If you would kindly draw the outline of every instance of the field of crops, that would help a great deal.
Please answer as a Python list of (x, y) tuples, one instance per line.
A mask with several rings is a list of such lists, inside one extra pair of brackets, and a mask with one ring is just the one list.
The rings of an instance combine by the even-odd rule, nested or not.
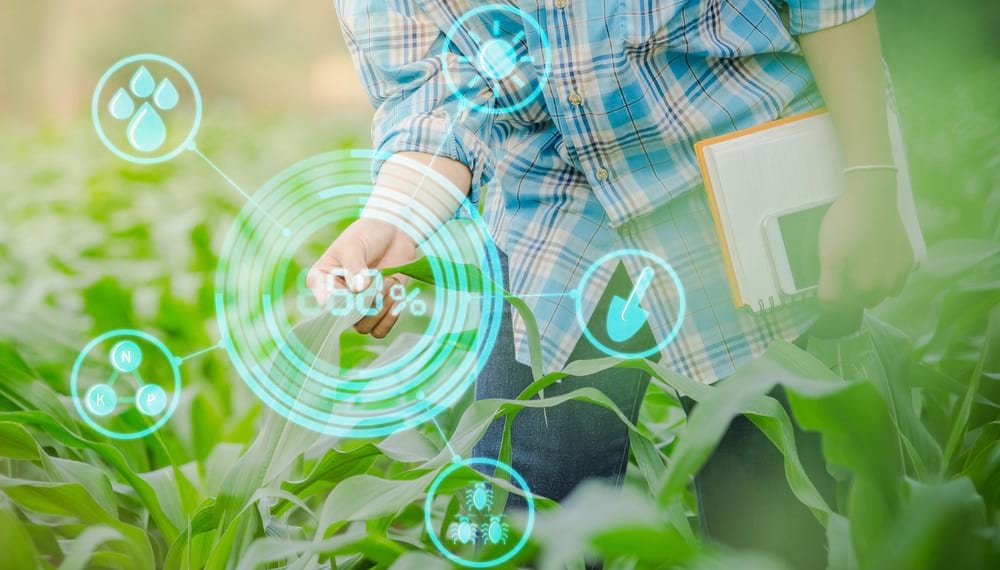
[[(215, 345), (219, 338), (213, 297), (220, 244), (243, 199), (190, 154), (162, 165), (138, 166), (117, 159), (97, 143), (89, 120), (42, 126), (11, 119), (0, 123), (0, 492), (0, 568), (360, 568), (427, 569), (452, 567), (427, 537), (422, 511), (428, 485), (453, 456), (432, 425), (370, 441), (319, 436), (270, 413), (242, 382), (222, 351), (210, 351), (184, 364), (184, 395), (170, 422), (147, 438), (125, 441), (102, 437), (78, 418), (68, 395), (70, 370), (81, 347), (101, 332), (125, 328), (148, 331), (181, 356)], [(607, 359), (570, 363), (567, 380), (613, 366), (644, 367), (654, 378), (636, 425), (629, 425), (632, 451), (624, 488), (587, 483), (560, 506), (540, 498), (532, 539), (509, 566), (582, 569), (584, 558), (605, 560), (605, 568), (784, 568), (780, 561), (758, 552), (727, 549), (701, 540), (691, 481), (735, 415), (746, 414), (782, 454), (789, 486), (826, 530), (830, 568), (996, 568), (1000, 566), (1000, 105), (995, 89), (1000, 70), (1000, 47), (988, 22), (997, 13), (963, 1), (942, 15), (940, 3), (886, 1), (882, 27), (907, 141), (921, 217), (931, 254), (901, 293), (868, 314), (862, 335), (800, 348), (781, 342), (716, 388), (697, 384), (651, 362)], [(331, 135), (308, 120), (245, 116), (217, 107), (199, 135), (199, 147), (249, 188), (306, 155), (366, 144), (362, 124)], [(438, 419), (456, 452), (466, 457), (494, 417), (511, 421), (524, 406), (557, 406), (567, 398), (538, 398), (557, 375), (538, 376), (523, 401), (465, 400)], [(827, 503), (805, 473), (792, 432), (793, 423), (822, 436), (824, 456), (839, 484), (836, 504)], [(621, 412), (598, 392), (582, 387), (568, 397)], [(699, 401), (694, 413), (685, 419), (675, 394)], [(770, 394), (777, 385), (787, 393), (792, 416)], [(513, 517), (514, 534), (524, 521)]]

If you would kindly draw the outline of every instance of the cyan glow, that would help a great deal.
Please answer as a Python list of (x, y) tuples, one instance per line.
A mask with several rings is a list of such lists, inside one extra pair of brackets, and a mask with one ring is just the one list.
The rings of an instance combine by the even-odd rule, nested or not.
[[(430, 485), (424, 504), (424, 518), (426, 531), (435, 547), (446, 557), (457, 564), (472, 568), (487, 568), (497, 566), (510, 560), (525, 546), (530, 538), (535, 520), (535, 507), (532, 494), (526, 482), (521, 475), (510, 466), (504, 463), (491, 458), (472, 458), (463, 460), (458, 457), (440, 472)], [(483, 561), (466, 559), (456, 555), (447, 549), (436, 532), (431, 515), (434, 500), (441, 484), (455, 471), (466, 466), (471, 467), (477, 465), (482, 465), (501, 470), (509, 474), (513, 482), (522, 490), (527, 505), (527, 518), (524, 531), (518, 542), (502, 555), (496, 558)]]
[[(535, 100), (543, 91), (552, 69), (550, 43), (547, 35), (536, 19), (517, 7), (504, 4), (488, 4), (465, 12), (456, 20), (446, 34), (441, 50), (443, 74), (450, 89), (468, 107), (487, 114), (505, 114), (515, 112)], [(476, 45), (476, 53), (465, 58), (470, 62), (474, 62), (478, 70), (491, 81), (509, 80), (520, 87), (525, 84), (516, 71), (520, 65), (529, 65), (535, 68), (537, 83), (531, 91), (521, 99), (506, 105), (483, 105), (469, 99), (463, 91), (472, 88), (480, 88), (479, 84), (458, 84), (449, 72), (448, 57), (455, 57), (454, 46), (467, 44), (466, 37)], [(489, 19), (491, 15), (504, 16), (523, 23), (524, 28), (529, 28), (538, 36), (541, 47), (541, 68), (533, 56), (526, 56), (518, 60), (514, 41), (523, 41), (524, 32), (517, 39), (499, 36), (499, 25), (494, 23), (490, 38), (481, 38), (469, 33), (467, 22), (483, 19)]]
[[(647, 251), (636, 249), (624, 249), (611, 252), (603, 256), (593, 263), (582, 276), (574, 295), (577, 320), (586, 338), (596, 347), (609, 356), (624, 359), (644, 358), (659, 352), (675, 339), (683, 323), (686, 310), (686, 297), (683, 285), (678, 275), (671, 265), (657, 256)], [(665, 271), (672, 278), (678, 294), (678, 305), (677, 316), (669, 333), (659, 342), (654, 346), (646, 350), (634, 353), (626, 353), (612, 348), (599, 341), (588, 328), (588, 324), (583, 309), (584, 290), (587, 284), (599, 267), (612, 260), (627, 257), (640, 257), (648, 260)]]
[[(103, 334), (90, 341), (80, 352), (74, 364), (70, 378), (70, 392), (74, 406), (81, 418), (92, 428), (99, 433), (115, 439), (129, 440), (145, 437), (161, 427), (168, 421), (178, 406), (182, 387), (179, 366), (179, 361), (161, 341), (145, 332), (131, 329), (117, 329)], [(149, 343), (163, 354), (166, 365), (170, 366), (174, 381), (173, 392), (168, 404), (164, 396), (163, 405), (158, 411), (163, 413), (155, 422), (144, 429), (136, 432), (118, 432), (107, 428), (97, 423), (91, 416), (90, 406), (84, 404), (83, 398), (108, 391), (91, 387), (81, 398), (78, 382), (80, 370), (88, 354), (101, 343), (113, 339), (123, 339), (116, 344), (116, 348), (126, 343), (135, 345), (134, 338)], [(110, 361), (107, 367), (112, 370)], [(162, 387), (156, 387), (165, 393)], [(96, 416), (101, 410), (95, 410)], [(111, 413), (110, 409), (104, 413)]]
[[(268, 406), (291, 421), (315, 431), (345, 437), (379, 437), (426, 422), (454, 403), (468, 390), (491, 351), (499, 329), (502, 300), (499, 294), (483, 298), (483, 314), (476, 319), (478, 334), (470, 351), (462, 351), (447, 338), (471, 314), (468, 300), (457, 302), (440, 287), (435, 291), (434, 311), (427, 307), (427, 328), (421, 339), (392, 362), (346, 370), (313, 354), (291, 331), (292, 317), (286, 313), (305, 303), (285, 296), (300, 267), (292, 259), (314, 238), (335, 223), (355, 218), (372, 190), (371, 167), (377, 158), (374, 151), (359, 150), (319, 155), (296, 164), (269, 180), (246, 206), (226, 236), (216, 276), (216, 313), (229, 357), (248, 386)], [(440, 232), (423, 242), (422, 252), (432, 258), (452, 258), (462, 242), (481, 243), (486, 258), (481, 269), (492, 281), (501, 282), (499, 255), (475, 209), (466, 200), (461, 210), (474, 224)], [(431, 234), (425, 220), (431, 219), (418, 203), (408, 205), (406, 214), (371, 212), (415, 236)], [(432, 260), (430, 266), (436, 282), (455, 289), (468, 288), (468, 274)], [(437, 174), (414, 162), (415, 172), (446, 188), (448, 183)]]
[[(153, 164), (168, 161), (184, 151), (195, 140), (202, 118), (202, 100), (196, 82), (185, 68), (170, 58), (156, 54), (137, 54), (125, 58), (115, 63), (103, 74), (94, 90), (91, 107), (93, 124), (101, 142), (118, 157), (137, 164)], [(135, 155), (118, 147), (107, 136), (101, 121), (102, 98), (104, 87), (113, 74), (122, 68), (137, 62), (157, 62), (173, 68), (188, 84), (193, 95), (194, 117), (189, 131), (180, 144), (158, 155), (150, 156)], [(108, 98), (107, 105), (112, 116), (117, 119), (132, 117), (132, 121), (127, 125), (129, 139), (141, 149), (157, 150), (162, 142), (158, 126), (149, 109), (132, 115), (135, 106), (124, 89), (118, 89), (112, 97)], [(143, 97), (154, 94), (155, 81), (144, 66), (140, 66), (130, 79), (129, 89)], [(172, 83), (164, 79), (154, 97), (163, 110), (173, 109), (178, 104), (178, 94)]]

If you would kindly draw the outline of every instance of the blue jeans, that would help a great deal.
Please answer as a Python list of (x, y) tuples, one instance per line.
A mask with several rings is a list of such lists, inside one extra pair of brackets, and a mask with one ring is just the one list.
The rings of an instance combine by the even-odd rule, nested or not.
[[(738, 415), (720, 443), (694, 480), (699, 506), (699, 524), (703, 537), (734, 547), (769, 551), (795, 568), (825, 568), (825, 532), (807, 509), (795, 498), (787, 484), (781, 454), (748, 419)], [(544, 410), (527, 408), (518, 413), (512, 427), (512, 467), (523, 476), (534, 494), (561, 501), (582, 481), (598, 477), (620, 485), (628, 464), (629, 448), (628, 430), (614, 413), (591, 403), (571, 401)], [(476, 384), (476, 399), (499, 398), (514, 399), (533, 381), (530, 368), (515, 359), (510, 307), (505, 305), (498, 340)], [(634, 424), (649, 382), (648, 375), (638, 370), (613, 368), (590, 376), (569, 378), (546, 389), (545, 397), (553, 397), (588, 385), (603, 391)], [(601, 342), (619, 350), (634, 352), (655, 342), (647, 326), (625, 344), (616, 344), (602, 334), (609, 300), (616, 294), (627, 297), (632, 285), (623, 267), (618, 267), (588, 327)], [(826, 471), (817, 435), (796, 429), (797, 446), (805, 468), (831, 505), (836, 485)], [(494, 421), (474, 450), (475, 457), (498, 457), (504, 421)], [(606, 355), (582, 337), (569, 361), (598, 358)], [(523, 498), (511, 494), (508, 508), (524, 508)], [(687, 398), (681, 400), (687, 413), (696, 405)], [(501, 256), (502, 267), (507, 271), (507, 257)], [(784, 403), (783, 393), (772, 394)]]
[[(512, 467), (524, 477), (533, 493), (555, 500), (563, 500), (583, 479), (600, 478), (620, 484), (628, 464), (629, 430), (612, 411), (587, 402), (569, 401), (544, 410), (527, 408), (518, 413), (512, 425)], [(530, 367), (516, 361), (510, 306), (505, 305), (497, 342), (476, 383), (475, 399), (515, 399), (533, 380)], [(648, 375), (639, 370), (613, 368), (592, 376), (568, 378), (545, 389), (545, 398), (555, 397), (584, 387), (595, 387), (607, 396), (635, 423), (649, 380)], [(618, 350), (631, 351), (654, 344), (652, 332), (647, 325), (626, 343), (615, 343), (602, 334), (607, 313), (607, 302), (615, 292), (626, 297), (632, 286), (624, 267), (619, 266), (598, 308), (591, 319), (590, 331), (603, 343)], [(474, 450), (475, 456), (496, 458), (499, 453), (504, 423), (499, 419), (492, 424)], [(583, 338), (574, 349), (569, 361), (599, 358), (607, 356)], [(510, 507), (523, 507), (523, 499), (511, 495)], [(507, 271), (507, 257), (501, 256), (502, 268)]]

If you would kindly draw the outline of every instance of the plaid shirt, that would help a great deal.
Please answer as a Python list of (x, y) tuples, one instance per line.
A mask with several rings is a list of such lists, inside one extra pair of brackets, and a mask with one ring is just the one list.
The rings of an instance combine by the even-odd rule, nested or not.
[[(875, 0), (553, 0), (506, 2), (528, 14), (527, 20), (512, 10), (468, 12), (490, 3), (473, 0), (336, 0), (344, 34), (375, 111), (372, 142), (381, 152), (420, 151), (448, 156), (467, 165), (473, 173), (473, 200), (486, 188), (485, 215), (497, 244), (510, 257), (510, 291), (525, 296), (540, 323), (545, 370), (561, 369), (581, 336), (572, 293), (590, 264), (611, 250), (633, 247), (649, 251), (673, 265), (687, 292), (687, 315), (676, 339), (663, 350), (664, 361), (678, 372), (708, 383), (726, 375), (740, 362), (761, 352), (774, 337), (796, 337), (816, 315), (806, 307), (786, 308), (755, 314), (733, 307), (694, 152), (693, 142), (822, 105), (794, 36), (845, 23), (871, 11)], [(662, 339), (674, 323), (678, 293), (669, 278), (655, 279), (645, 302), (655, 336)], [(496, 80), (476, 47), (497, 36), (517, 42), (518, 57), (515, 71)], [(588, 319), (614, 267), (598, 269), (582, 300), (584, 319)], [(515, 320), (519, 361), (528, 359), (522, 322)], [(641, 270), (641, 260), (623, 260), (633, 280)]]

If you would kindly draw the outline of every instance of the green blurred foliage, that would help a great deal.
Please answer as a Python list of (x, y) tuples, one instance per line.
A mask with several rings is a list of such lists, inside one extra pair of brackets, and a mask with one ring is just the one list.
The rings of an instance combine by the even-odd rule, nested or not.
[[(264, 411), (218, 350), (184, 364), (184, 399), (172, 421), (154, 436), (129, 443), (102, 438), (77, 418), (68, 397), (68, 374), (77, 352), (92, 336), (113, 328), (135, 327), (163, 339), (177, 355), (213, 346), (218, 337), (212, 300), (216, 251), (243, 199), (189, 152), (162, 166), (134, 166), (108, 154), (78, 110), (87, 88), (66, 104), (66, 115), (27, 120), (20, 115), (45, 114), (6, 83), (0, 91), (18, 112), (0, 122), (0, 261), (0, 567), (87, 568), (369, 567), (448, 568), (423, 532), (421, 505), (428, 483), (452, 455), (432, 428), (403, 432), (378, 441), (334, 441), (296, 427)], [(885, 302), (867, 322), (867, 334), (834, 343), (814, 343), (808, 353), (780, 343), (722, 387), (701, 386), (648, 362), (573, 362), (564, 374), (540, 376), (521, 402), (486, 401), (460, 406), (440, 419), (454, 447), (465, 455), (495, 416), (510, 420), (525, 406), (552, 406), (572, 397), (617, 411), (600, 393), (582, 388), (560, 398), (537, 398), (547, 384), (613, 366), (644, 366), (655, 378), (631, 437), (633, 454), (623, 490), (588, 483), (560, 507), (543, 500), (533, 540), (515, 562), (545, 568), (579, 567), (584, 552), (606, 557), (611, 568), (781, 568), (780, 562), (755, 553), (723, 550), (699, 540), (690, 480), (735, 414), (748, 415), (784, 455), (789, 485), (828, 531), (831, 568), (987, 568), (1000, 566), (1000, 251), (1000, 99), (993, 93), (1000, 70), (997, 5), (979, 1), (881, 0), (880, 23), (908, 146), (921, 219), (933, 253), (900, 297)], [(332, 149), (366, 145), (366, 112), (319, 108), (289, 95), (288, 111), (256, 93), (239, 103), (244, 78), (248, 93), (268, 85), (236, 61), (207, 83), (206, 116), (198, 147), (248, 189), (301, 158)], [(148, 39), (135, 23), (125, 45), (182, 43), (165, 21), (199, 38), (187, 53), (253, 50), (253, 32), (268, 31), (280, 11), (256, 1), (250, 13), (222, 23), (218, 12), (239, 11), (240, 2), (198, 9), (190, 2), (130, 8), (137, 22), (160, 22)], [(823, 436), (825, 456), (843, 485), (838, 505), (827, 505), (802, 470), (791, 434), (792, 420)], [(85, 50), (84, 79), (120, 55), (112, 36)], [(57, 1), (2, 7), (39, 27)], [(274, 49), (269, 69), (292, 65), (312, 43), (305, 40), (284, 51)], [(701, 402), (686, 422), (674, 396), (678, 391)], [(789, 394), (792, 417), (767, 394), (778, 384)], [(6, 75), (36, 86), (31, 69)], [(0, 60), (11, 66), (22, 57), (6, 50)], [(4, 33), (14, 34), (12, 18), (0, 18)], [(363, 350), (362, 338), (349, 338), (346, 345)]]

